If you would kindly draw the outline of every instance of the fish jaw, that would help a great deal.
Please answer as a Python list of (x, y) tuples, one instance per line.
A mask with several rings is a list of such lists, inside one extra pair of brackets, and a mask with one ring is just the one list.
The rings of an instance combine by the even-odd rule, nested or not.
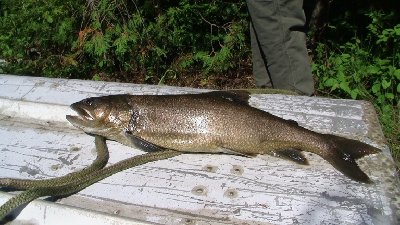
[(92, 123), (90, 121), (83, 119), (81, 118), (83, 117), (78, 116), (66, 115), (66, 119), (74, 126), (81, 129), (85, 130), (85, 128), (90, 127), (94, 127)]
[(85, 131), (86, 133), (100, 134), (99, 130), (100, 131), (104, 129), (104, 123), (96, 118), (91, 111), (83, 107), (76, 103), (75, 103), (70, 106), (77, 114), (78, 115), (66, 115), (66, 119), (74, 126)]
[(72, 104), (71, 104), (70, 108), (75, 111), (78, 115), (77, 117), (81, 118), (83, 120), (92, 121), (96, 118), (95, 115), (92, 114), (92, 112), (81, 104), (79, 104), (80, 102)]

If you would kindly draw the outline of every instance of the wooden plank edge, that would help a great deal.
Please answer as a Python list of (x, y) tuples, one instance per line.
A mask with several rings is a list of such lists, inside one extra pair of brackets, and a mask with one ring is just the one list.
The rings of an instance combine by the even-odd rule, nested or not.
[[(19, 224), (31, 224), (52, 225), (56, 224), (60, 225), (79, 224), (95, 225), (99, 224), (108, 225), (112, 225), (116, 224), (123, 225), (148, 225), (152, 223), (116, 216), (106, 213), (64, 205), (38, 199), (30, 203), (20, 212), (13, 212), (12, 216), (18, 216), (18, 219), (7, 223), (8, 225)], [(14, 195), (8, 193), (0, 192), (0, 204), (3, 204)]]

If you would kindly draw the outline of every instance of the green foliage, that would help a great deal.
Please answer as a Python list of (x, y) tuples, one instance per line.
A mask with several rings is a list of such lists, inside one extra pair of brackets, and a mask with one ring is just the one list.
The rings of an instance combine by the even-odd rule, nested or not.
[[(391, 145), (395, 157), (400, 158), (400, 113), (399, 115), (400, 104), (400, 24), (395, 24), (396, 18), (394, 13), (384, 13), (380, 10), (370, 10), (363, 15), (371, 21), (365, 28), (365, 30), (359, 29), (352, 39), (339, 43), (337, 41), (328, 41), (325, 43), (320, 43), (316, 49), (313, 67), (313, 71), (317, 78), (318, 90), (323, 93), (329, 95), (343, 98), (362, 99), (370, 101), (375, 104), (376, 108), (379, 113), (381, 122), (385, 133)], [(342, 21), (341, 26), (337, 26), (330, 25), (330, 29), (343, 31), (343, 27), (351, 27), (352, 31), (354, 27)]]
[(1, 3), (0, 30), (0, 58), (6, 59), (8, 63), (1, 68), (6, 72), (17, 74), (40, 74), (51, 77), (65, 77), (103, 79), (116, 79), (124, 81), (145, 81), (156, 83), (170, 78), (164, 74), (182, 74), (199, 73), (206, 77), (213, 73), (223, 73), (234, 69), (239, 60), (248, 59), (247, 31), (247, 11), (245, 2), (197, 1), (184, 0), (178, 1), (158, 1), (154, 0), (130, 1), (92, 0), (83, 5), (81, 1), (72, 0), (66, 1), (6, 0)]
[(80, 6), (74, 1), (59, 1), (55, 0), (43, 1), (28, 0), (24, 1), (4, 0), (0, 4), (0, 58), (5, 59), (8, 63), (2, 65), (4, 72), (9, 72), (25, 74), (42, 74), (49, 77), (58, 76), (68, 77), (70, 73), (76, 69), (76, 64), (67, 57), (74, 37), (74, 33), (77, 28), (76, 24), (78, 19), (75, 14)]

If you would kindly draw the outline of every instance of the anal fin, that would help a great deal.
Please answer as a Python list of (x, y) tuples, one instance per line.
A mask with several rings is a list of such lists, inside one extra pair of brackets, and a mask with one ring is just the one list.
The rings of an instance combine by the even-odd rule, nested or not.
[(274, 151), (267, 153), (273, 156), (282, 158), (290, 160), (302, 165), (309, 165), (309, 163), (308, 161), (302, 152), (299, 150), (291, 148), (287, 149), (279, 150), (274, 150)]

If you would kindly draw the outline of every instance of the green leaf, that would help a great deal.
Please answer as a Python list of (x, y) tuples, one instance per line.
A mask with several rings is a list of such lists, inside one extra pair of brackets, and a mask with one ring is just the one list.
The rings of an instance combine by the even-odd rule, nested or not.
[(342, 65), (340, 65), (339, 67), (338, 65), (337, 77), (338, 81), (343, 82), (341, 83), (346, 82), (347, 84), (346, 80), (347, 78), (344, 72), (344, 69)]
[(340, 84), (340, 88), (347, 93), (349, 93), (350, 95), (351, 91), (349, 85), (349, 83), (347, 82), (341, 82)]
[(397, 92), (400, 93), (400, 82), (397, 86)]
[(385, 96), (387, 99), (392, 100), (394, 99), (394, 94), (392, 93), (386, 93)]
[(330, 87), (336, 86), (335, 85), (339, 82), (337, 80), (333, 78), (330, 78), (328, 79), (324, 82), (325, 86)]
[(334, 59), (334, 64), (338, 65), (342, 64), (342, 59), (339, 57), (338, 57)]
[(371, 65), (369, 67), (368, 65), (367, 72), (370, 74), (378, 74), (380, 70), (379, 67)]
[(358, 89), (353, 89), (355, 90), (351, 90), (351, 98), (353, 99), (357, 99), (357, 97), (359, 93)]
[(99, 32), (95, 34), (91, 41), (93, 42), (94, 48), (93, 50), (95, 55), (98, 56), (103, 56), (107, 51), (109, 47), (108, 41), (102, 33)]
[(375, 83), (372, 87), (372, 91), (374, 94), (378, 94), (376, 93), (380, 92), (381, 84), (379, 83)]
[(128, 40), (127, 35), (124, 34), (122, 35), (114, 41), (113, 46), (117, 47), (116, 48), (115, 51), (116, 55), (121, 56), (122, 56), (129, 50), (128, 47)]
[(53, 19), (49, 14), (49, 12), (45, 12), (43, 16), (44, 16), (45, 20), (49, 23), (53, 23)]
[(395, 77), (399, 80), (400, 80), (400, 69), (396, 69), (394, 72)]
[(96, 81), (100, 81), (101, 79), (99, 75), (100, 74), (95, 74), (92, 78), (92, 80)]
[(400, 35), (400, 25), (399, 24), (395, 26), (394, 31), (396, 35)]
[(385, 102), (385, 96), (383, 95), (379, 95), (377, 99), (377, 102), (381, 104)]
[(383, 89), (387, 89), (389, 86), (390, 88), (391, 82), (390, 80), (388, 81), (384, 79), (383, 81), (382, 79), (382, 85)]
[(376, 62), (379, 66), (386, 66), (391, 64), (391, 60), (387, 59), (377, 59)]
[(344, 52), (341, 56), (341, 59), (343, 63), (348, 62), (348, 60), (349, 60), (351, 56), (349, 54), (345, 53)]

